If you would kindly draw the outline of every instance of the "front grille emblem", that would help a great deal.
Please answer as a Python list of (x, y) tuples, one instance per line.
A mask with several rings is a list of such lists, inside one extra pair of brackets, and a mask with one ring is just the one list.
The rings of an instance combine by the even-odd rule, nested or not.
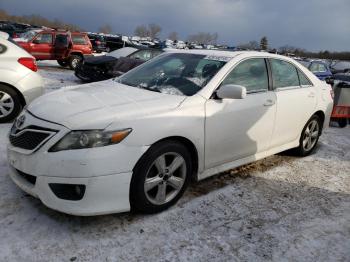
[(15, 123), (16, 130), (17, 129), (21, 129), (21, 126), (22, 128), (26, 119), (25, 115), (23, 115), (18, 118), (17, 119)]

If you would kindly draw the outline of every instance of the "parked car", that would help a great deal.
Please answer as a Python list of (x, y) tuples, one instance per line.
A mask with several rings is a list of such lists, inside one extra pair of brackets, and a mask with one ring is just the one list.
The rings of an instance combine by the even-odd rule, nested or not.
[(23, 108), (33, 100), (43, 94), (43, 83), (40, 75), (37, 72), (36, 59), (33, 57), (20, 47), (16, 45), (7, 33), (0, 32), (0, 123), (8, 122), (16, 118)]
[(103, 35), (90, 33), (88, 35), (90, 41), (92, 45), (93, 51), (99, 53), (104, 52), (108, 52), (109, 50), (109, 48), (107, 48), (106, 43), (105, 37)]
[(300, 60), (296, 59), (296, 60), (307, 68), (313, 73), (321, 80), (325, 80), (327, 78), (332, 76), (332, 73), (327, 63), (323, 62), (324, 61), (314, 60), (309, 61), (307, 60)]
[(345, 73), (350, 72), (350, 61), (336, 61), (332, 63), (331, 62), (330, 68), (333, 74), (341, 73)]
[[(238, 52), (203, 50), (167, 52), (134, 69), (115, 80), (108, 80), (53, 92), (38, 99), (23, 112), (13, 126), (9, 135), (8, 156), (11, 179), (28, 194), (38, 197), (46, 206), (62, 212), (77, 215), (93, 215), (134, 210), (149, 213), (162, 211), (174, 204), (182, 195), (191, 179), (200, 180), (221, 172), (271, 155), (292, 148), (302, 157), (313, 152), (324, 127), (328, 126), (332, 105), (331, 88), (326, 82), (321, 81), (308, 70), (290, 58), (261, 52)], [(30, 143), (22, 143), (24, 135), (29, 138)]]
[(104, 80), (119, 76), (143, 63), (156, 56), (163, 52), (163, 51), (159, 49), (155, 49), (147, 48), (140, 46), (134, 47), (127, 47), (116, 50), (109, 53), (103, 56), (92, 57), (86, 59), (76, 67), (75, 71), (75, 75), (80, 79), (85, 82), (91, 82)]
[(74, 70), (78, 63), (83, 60), (85, 56), (92, 56), (92, 46), (87, 34), (83, 33), (75, 32), (71, 32), (63, 30), (44, 30), (36, 33), (33, 38), (27, 41), (19, 41), (18, 44), (31, 54), (38, 60), (56, 60), (60, 65), (64, 67), (68, 66)]

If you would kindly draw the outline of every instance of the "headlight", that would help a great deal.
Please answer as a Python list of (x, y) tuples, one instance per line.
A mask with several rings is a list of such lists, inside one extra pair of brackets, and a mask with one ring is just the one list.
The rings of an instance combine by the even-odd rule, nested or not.
[(52, 147), (49, 150), (49, 152), (56, 152), (64, 150), (82, 149), (87, 148), (101, 147), (109, 145), (116, 144), (120, 142), (128, 136), (133, 129), (128, 128), (130, 129), (126, 129), (114, 131), (95, 130), (83, 131), (73, 131), (69, 133), (65, 136)]

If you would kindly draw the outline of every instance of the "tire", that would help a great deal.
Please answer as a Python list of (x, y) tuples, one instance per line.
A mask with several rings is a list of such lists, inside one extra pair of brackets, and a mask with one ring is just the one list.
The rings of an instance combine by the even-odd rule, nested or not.
[(65, 67), (69, 66), (68, 65), (68, 61), (64, 60), (57, 60), (57, 62), (60, 66)]
[[(176, 203), (186, 190), (192, 174), (192, 163), (190, 154), (185, 146), (175, 141), (165, 141), (154, 145), (143, 155), (134, 168), (130, 188), (130, 202), (132, 210), (144, 213), (154, 213), (162, 211), (168, 208)], [(172, 164), (179, 167), (176, 167), (172, 173), (171, 168)]]
[(10, 87), (4, 85), (0, 85), (0, 123), (3, 123), (8, 122), (12, 120), (18, 116), (22, 109), (22, 105), (19, 97), (16, 91)]
[[(321, 135), (322, 127), (321, 123), (322, 123), (321, 119), (316, 115), (313, 115), (306, 124), (302, 131), (299, 142), (299, 146), (295, 150), (298, 156), (306, 156), (311, 154), (314, 150), (316, 146), (320, 136)], [(315, 125), (313, 129), (313, 127), (314, 123)]]
[(79, 55), (71, 55), (68, 60), (68, 64), (71, 70), (75, 70), (75, 69), (79, 62), (80, 63), (82, 61), (82, 57)]
[(343, 128), (347, 126), (348, 119), (344, 118), (339, 118), (337, 122), (338, 122), (339, 127)]

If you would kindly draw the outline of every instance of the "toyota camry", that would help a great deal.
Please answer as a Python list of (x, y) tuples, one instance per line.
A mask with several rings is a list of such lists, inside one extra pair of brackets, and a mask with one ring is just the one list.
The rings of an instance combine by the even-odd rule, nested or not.
[(331, 88), (294, 60), (281, 56), (260, 52), (242, 52), (190, 50), (184, 50), (165, 53), (128, 72), (120, 78), (68, 88), (47, 94), (37, 99), (22, 112), (14, 123), (9, 134), (8, 157), (11, 179), (25, 192), (40, 199), (48, 207), (66, 213), (77, 215), (94, 215), (134, 210), (146, 213), (159, 212), (175, 204), (182, 195), (191, 180), (200, 180), (221, 172), (258, 160), (285, 150), (292, 149), (302, 157), (313, 152), (324, 127), (328, 126), (333, 102)]

